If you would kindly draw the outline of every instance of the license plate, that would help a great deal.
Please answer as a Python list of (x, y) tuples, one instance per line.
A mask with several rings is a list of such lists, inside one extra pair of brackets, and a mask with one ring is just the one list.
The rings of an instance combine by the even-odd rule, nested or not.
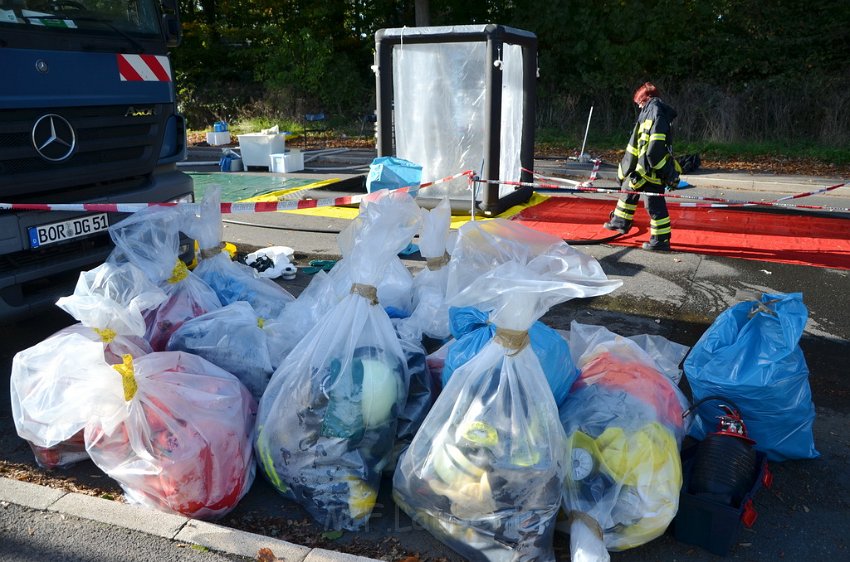
[(28, 228), (31, 247), (33, 249), (54, 243), (85, 236), (105, 230), (109, 227), (107, 214), (88, 215), (64, 221)]

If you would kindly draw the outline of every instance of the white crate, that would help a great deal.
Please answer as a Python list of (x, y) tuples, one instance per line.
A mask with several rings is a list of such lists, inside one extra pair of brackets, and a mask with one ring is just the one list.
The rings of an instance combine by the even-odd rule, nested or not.
[(290, 173), (304, 170), (304, 158), (301, 150), (295, 149), (285, 153), (270, 154), (270, 171), (277, 173)]
[(270, 154), (285, 153), (285, 134), (278, 134), (249, 133), (238, 135), (239, 145), (244, 167), (270, 167)]
[(208, 144), (212, 146), (216, 146), (230, 144), (231, 140), (230, 133), (225, 131), (226, 132), (206, 132), (206, 140)]

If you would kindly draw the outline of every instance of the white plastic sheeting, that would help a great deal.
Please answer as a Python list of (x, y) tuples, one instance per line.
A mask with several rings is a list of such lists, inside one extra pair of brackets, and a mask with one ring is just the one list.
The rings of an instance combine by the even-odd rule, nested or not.
[[(456, 42), (425, 44), (407, 44), (402, 43), (393, 50), (394, 121), (397, 156), (423, 165), (422, 182), (432, 181), (469, 169), (481, 174), (486, 152), (485, 139), (487, 101), (486, 80), (487, 42)], [(522, 141), (523, 77), (522, 46), (504, 44), (501, 50), (502, 98), (499, 179), (513, 181), (520, 180), (520, 149)], [(435, 198), (447, 195), (453, 199), (465, 199), (470, 197), (466, 178), (430, 187), (426, 196)], [(513, 191), (515, 187), (503, 185), (498, 192), (501, 197)]]
[[(503, 44), (502, 49), (502, 95), (499, 180), (508, 181), (520, 181), (521, 162), (520, 157), (522, 142), (523, 116), (523, 69), (522, 46)], [(499, 196), (501, 197), (513, 191), (515, 186), (499, 185)]]

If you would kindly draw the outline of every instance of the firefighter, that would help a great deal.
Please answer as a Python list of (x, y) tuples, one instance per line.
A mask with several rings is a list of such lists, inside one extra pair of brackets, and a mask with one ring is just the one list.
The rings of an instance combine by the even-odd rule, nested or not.
[[(678, 113), (660, 99), (658, 90), (651, 82), (646, 82), (635, 91), (633, 99), (641, 110), (618, 170), (618, 178), (621, 188), (627, 180), (627, 188), (633, 192), (622, 195), (604, 228), (625, 234), (630, 229), (641, 194), (664, 193), (666, 187), (678, 186), (681, 169), (672, 154), (671, 123)], [(671, 225), (665, 198), (648, 195), (644, 201), (650, 218), (650, 240), (642, 245), (645, 250), (670, 251)]]

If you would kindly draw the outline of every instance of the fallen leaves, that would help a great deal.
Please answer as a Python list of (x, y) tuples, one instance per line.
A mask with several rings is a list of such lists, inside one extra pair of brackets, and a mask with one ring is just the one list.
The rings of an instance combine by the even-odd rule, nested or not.
[(339, 530), (333, 531), (326, 531), (321, 534), (322, 538), (329, 540), (337, 540), (343, 536), (343, 531)]
[(257, 560), (259, 562), (282, 562), (276, 556), (271, 549), (263, 547), (258, 551)]
[(14, 463), (0, 460), (0, 475), (8, 478), (61, 490), (117, 501), (123, 501), (123, 495), (96, 487), (78, 483), (74, 477), (60, 473), (56, 473), (31, 465), (20, 463)]

